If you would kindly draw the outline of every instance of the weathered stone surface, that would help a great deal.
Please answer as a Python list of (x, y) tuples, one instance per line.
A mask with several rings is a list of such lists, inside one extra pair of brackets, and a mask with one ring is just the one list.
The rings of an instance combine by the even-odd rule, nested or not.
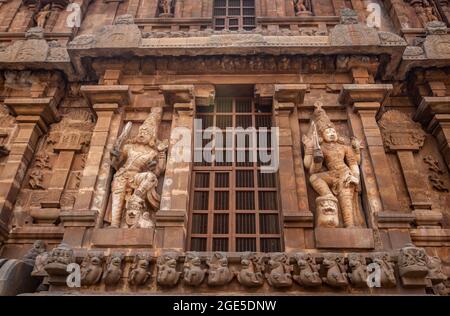
[(316, 228), (315, 230), (316, 244), (318, 248), (331, 249), (374, 249), (374, 244), (373, 229), (367, 229), (355, 228), (351, 229), (339, 228)]

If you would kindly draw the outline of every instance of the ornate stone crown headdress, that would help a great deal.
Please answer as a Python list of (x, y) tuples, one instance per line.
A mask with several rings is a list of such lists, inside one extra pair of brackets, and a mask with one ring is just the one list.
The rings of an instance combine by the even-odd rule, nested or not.
[(318, 132), (321, 133), (327, 129), (330, 128), (335, 128), (335, 126), (331, 121), (328, 116), (326, 112), (322, 107), (323, 103), (319, 101), (318, 101), (314, 103), (315, 109), (313, 113), (312, 117), (316, 125)]
[(140, 132), (146, 135), (150, 135), (156, 137), (161, 120), (162, 116), (162, 108), (160, 107), (155, 107), (153, 108), (152, 108), (150, 113), (146, 119), (140, 127)]

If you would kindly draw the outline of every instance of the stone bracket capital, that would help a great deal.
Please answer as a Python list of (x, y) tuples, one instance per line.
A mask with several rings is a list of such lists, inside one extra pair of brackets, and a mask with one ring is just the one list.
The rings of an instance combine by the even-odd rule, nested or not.
[(382, 104), (385, 100), (390, 94), (393, 89), (393, 84), (344, 84), (341, 91), (339, 98), (339, 103), (346, 105), (353, 105), (356, 103), (377, 103)]
[(130, 90), (128, 85), (85, 85), (80, 87), (80, 91), (87, 102), (91, 107), (95, 104), (117, 104), (120, 106), (125, 106), (131, 104), (131, 95)]
[(4, 103), (11, 111), (14, 116), (16, 116), (16, 121), (19, 123), (34, 123), (38, 124), (42, 131), (46, 131), (49, 125), (55, 122), (59, 121), (59, 115), (55, 105), (52, 98), (6, 98)]
[(166, 105), (173, 106), (178, 113), (187, 111), (190, 112), (194, 110), (195, 93), (195, 89), (194, 85), (161, 85), (160, 88), (160, 93), (163, 94)]
[(436, 115), (441, 114), (450, 114), (450, 96), (436, 97), (427, 96), (422, 99), (420, 104), (417, 109), (413, 119), (422, 123), (423, 124), (429, 124)]
[(309, 88), (309, 86), (305, 84), (256, 84), (255, 87), (255, 97), (260, 100), (261, 103), (269, 104), (273, 102), (273, 107), (276, 112), (286, 112), (291, 113), (297, 105), (303, 104), (305, 95)]
[(285, 227), (307, 228), (313, 228), (314, 226), (314, 217), (313, 213), (309, 212), (283, 212), (284, 226)]

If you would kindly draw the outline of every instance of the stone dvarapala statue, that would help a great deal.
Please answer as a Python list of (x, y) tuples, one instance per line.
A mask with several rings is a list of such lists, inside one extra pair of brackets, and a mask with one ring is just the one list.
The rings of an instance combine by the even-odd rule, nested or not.
[(112, 161), (113, 166), (117, 171), (114, 176), (112, 184), (112, 218), (110, 227), (115, 228), (148, 228), (154, 226), (150, 211), (157, 211), (159, 207), (160, 197), (156, 190), (158, 185), (158, 178), (165, 169), (166, 163), (166, 153), (168, 146), (168, 140), (160, 141), (157, 136), (162, 116), (162, 108), (156, 107), (151, 109), (151, 111), (147, 118), (139, 128), (138, 135), (130, 139), (131, 123), (128, 123), (119, 137), (111, 153), (113, 158)]
[(361, 160), (360, 149), (361, 144), (356, 138), (352, 138), (350, 143), (343, 138), (338, 136), (336, 129), (334, 125), (323, 108), (321, 102), (316, 102), (314, 112), (311, 121), (311, 125), (308, 134), (303, 136), (303, 141), (305, 148), (304, 164), (310, 174), (310, 183), (313, 188), (319, 195), (316, 199), (317, 226), (330, 228), (341, 227), (339, 216), (339, 208), (342, 214), (343, 226), (347, 228), (364, 226), (364, 221), (359, 207), (358, 196), (360, 177), (359, 165)]

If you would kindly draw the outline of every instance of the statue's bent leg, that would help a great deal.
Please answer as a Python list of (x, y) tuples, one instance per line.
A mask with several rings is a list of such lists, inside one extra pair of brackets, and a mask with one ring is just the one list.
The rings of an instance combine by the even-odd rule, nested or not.
[(352, 188), (343, 188), (339, 195), (338, 194), (338, 199), (341, 207), (343, 220), (344, 224), (344, 227), (355, 227), (354, 207), (353, 202), (354, 189)]
[(112, 216), (111, 227), (118, 228), (120, 227), (124, 205), (125, 200), (126, 188), (126, 179), (120, 178), (114, 178), (112, 185)]
[(311, 175), (310, 178), (310, 182), (313, 188), (319, 195), (320, 196), (325, 196), (330, 195), (334, 196), (329, 186), (329, 182), (331, 183), (333, 179), (327, 179), (330, 178), (326, 172), (323, 173), (320, 173)]

